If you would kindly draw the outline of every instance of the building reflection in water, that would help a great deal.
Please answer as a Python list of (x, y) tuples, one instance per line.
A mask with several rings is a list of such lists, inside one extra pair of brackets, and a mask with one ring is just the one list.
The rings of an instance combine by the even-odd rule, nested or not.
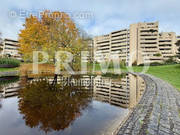
[(92, 100), (95, 100), (108, 103), (112, 105), (118, 106), (124, 108), (133, 108), (138, 102), (143, 93), (145, 87), (145, 83), (141, 77), (130, 74), (126, 74), (120, 79), (115, 79), (107, 77), (99, 76), (94, 77), (90, 76), (84, 76), (80, 78), (76, 77), (69, 79), (69, 77), (58, 77), (56, 85), (52, 85), (53, 78), (35, 79), (28, 80), (25, 78), (21, 78), (21, 81), (17, 80), (4, 87), (0, 87), (1, 96), (5, 98), (18, 95), (19, 101), (19, 110), (21, 114), (22, 114), (26, 124), (27, 125), (32, 128), (37, 127), (46, 132), (63, 130), (69, 126), (77, 117), (81, 116), (81, 111), (87, 107)]
[(145, 88), (145, 84), (143, 79), (141, 77), (130, 74), (126, 74), (125, 77), (122, 78), (121, 81), (115, 80), (117, 79), (108, 78), (108, 79), (101, 76), (97, 76), (95, 79), (95, 83), (93, 91), (94, 97), (97, 100), (110, 103), (110, 104), (118, 106), (125, 108), (133, 108), (138, 102), (143, 93)]
[(18, 95), (18, 91), (19, 91), (21, 84), (20, 86), (21, 81), (19, 81), (19, 77), (15, 76), (11, 76), (13, 77), (4, 77), (2, 78), (1, 76), (0, 81), (0, 97), (2, 98), (6, 98), (14, 96), (17, 96)]

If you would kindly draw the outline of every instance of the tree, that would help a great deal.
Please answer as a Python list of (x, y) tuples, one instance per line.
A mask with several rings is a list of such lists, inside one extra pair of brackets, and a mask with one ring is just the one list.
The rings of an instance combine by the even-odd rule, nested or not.
[(66, 51), (71, 52), (74, 56), (74, 62), (72, 63), (71, 64), (74, 69), (79, 70), (80, 66), (80, 60), (79, 62), (80, 56), (80, 52), (83, 50), (87, 50), (87, 42), (84, 40), (80, 30), (76, 26), (69, 16), (69, 15), (63, 12), (56, 12), (44, 11), (40, 19), (36, 17), (31, 15), (28, 19), (27, 17), (24, 25), (24, 29), (20, 31), (19, 38), (20, 48), (20, 52), (22, 53), (24, 61), (32, 61), (32, 55), (33, 51), (46, 51), (49, 55), (49, 61), (53, 61), (55, 64), (55, 52), (58, 51)]

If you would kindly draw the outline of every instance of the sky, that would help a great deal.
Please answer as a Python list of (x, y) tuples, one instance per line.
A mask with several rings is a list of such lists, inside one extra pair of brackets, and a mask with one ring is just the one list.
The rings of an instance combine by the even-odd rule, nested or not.
[[(160, 32), (176, 32), (177, 35), (180, 35), (180, 0), (4, 0), (0, 2), (0, 32), (2, 33), (2, 37), (5, 38), (18, 39), (18, 34), (22, 28), (25, 21), (25, 17), (32, 13), (38, 16), (38, 12), (39, 13), (44, 10), (57, 11), (61, 11), (66, 12), (72, 16), (72, 18), (80, 28), (87, 32), (89, 35), (94, 36), (111, 33), (110, 32), (126, 28), (128, 28), (130, 24), (140, 22), (150, 22), (159, 21)], [(86, 17), (80, 17), (79, 15), (82, 15)]]

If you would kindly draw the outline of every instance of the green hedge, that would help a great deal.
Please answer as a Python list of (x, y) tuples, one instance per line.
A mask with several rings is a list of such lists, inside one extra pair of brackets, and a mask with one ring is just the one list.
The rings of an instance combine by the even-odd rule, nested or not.
[(10, 58), (0, 58), (0, 67), (19, 67), (20, 65), (20, 61), (16, 59)]

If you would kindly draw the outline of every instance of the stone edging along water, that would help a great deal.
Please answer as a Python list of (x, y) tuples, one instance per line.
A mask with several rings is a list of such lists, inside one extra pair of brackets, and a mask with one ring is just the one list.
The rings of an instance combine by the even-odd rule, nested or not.
[(160, 79), (150, 75), (142, 74), (135, 74), (141, 76), (144, 80), (146, 84), (146, 89), (138, 105), (134, 108), (125, 121), (120, 127), (118, 131), (117, 135), (147, 135), (145, 134), (152, 135), (180, 135), (180, 92), (172, 86), (164, 81)]

